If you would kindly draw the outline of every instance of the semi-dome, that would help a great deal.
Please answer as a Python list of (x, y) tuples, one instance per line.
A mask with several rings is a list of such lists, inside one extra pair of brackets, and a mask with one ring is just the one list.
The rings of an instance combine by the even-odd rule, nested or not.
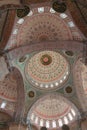
[(44, 96), (35, 102), (35, 103), (31, 108), (28, 114), (27, 120), (30, 120), (32, 124), (35, 124), (39, 126), (46, 126), (48, 128), (60, 127), (64, 124), (67, 124), (72, 121), (76, 118), (76, 111), (77, 111), (66, 98), (62, 97), (60, 94), (54, 93), (56, 94), (49, 94)]

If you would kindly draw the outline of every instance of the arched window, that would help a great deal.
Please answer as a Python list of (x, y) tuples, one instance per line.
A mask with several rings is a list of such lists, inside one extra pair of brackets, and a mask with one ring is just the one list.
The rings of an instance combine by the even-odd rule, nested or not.
[(38, 12), (41, 13), (45, 12), (44, 11), (44, 7), (40, 7), (39, 9), (38, 7)]
[(58, 120), (59, 126), (60, 127), (64, 126), (63, 125), (63, 123), (61, 119)]
[(34, 120), (35, 115), (33, 114), (35, 113), (32, 113), (31, 118), (31, 120)]
[(64, 124), (68, 124), (69, 122), (66, 116), (64, 118)]
[(35, 123), (38, 124), (38, 117), (35, 118)]
[(70, 121), (74, 119), (73, 118), (71, 114), (72, 113), (68, 113), (68, 117)]
[(53, 120), (52, 123), (52, 127), (55, 128), (56, 126), (56, 121)]
[(49, 121), (46, 121), (46, 128), (50, 128), (50, 124)]
[(50, 13), (55, 13), (55, 10), (51, 8), (50, 9)]
[(75, 109), (71, 109), (71, 113), (72, 113), (74, 117), (76, 114), (74, 110)]
[(42, 118), (40, 121), (40, 126), (44, 126), (43, 125), (44, 122)]

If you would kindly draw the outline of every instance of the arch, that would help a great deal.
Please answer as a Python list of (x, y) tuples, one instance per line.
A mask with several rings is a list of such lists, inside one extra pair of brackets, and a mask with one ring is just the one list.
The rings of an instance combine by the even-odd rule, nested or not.
[[(69, 10), (71, 14), (74, 21), (78, 27), (84, 35), (86, 38), (87, 36), (87, 25), (82, 17), (82, 16), (79, 10), (76, 6), (75, 2), (73, 2), (69, 0), (66, 1), (66, 2)], [(79, 1), (81, 0), (77, 0), (75, 1)]]
[[(37, 126), (41, 127), (40, 124), (41, 123), (37, 123), (37, 124), (35, 123), (35, 119), (32, 120), (31, 118), (32, 112), (37, 118), (38, 116), (38, 122), (40, 122), (42, 120), (44, 120), (44, 122), (43, 126), (51, 128), (62, 127), (62, 126), (64, 123), (67, 124), (74, 121), (75, 120), (77, 120), (79, 113), (78, 109), (77, 109), (73, 103), (72, 103), (67, 99), (60, 94), (56, 93), (52, 93), (48, 94), (47, 96), (47, 94), (44, 96), (42, 96), (38, 99), (36, 101), (31, 107), (27, 115), (27, 119), (30, 120), (31, 124), (34, 124), (35, 125), (36, 124)], [(71, 119), (70, 121), (68, 117), (68, 112), (69, 114), (70, 112), (73, 117), (72, 121)], [(61, 104), (64, 105), (65, 101), (67, 105), (63, 106), (61, 106), (59, 105)], [(57, 108), (57, 113), (55, 113), (56, 110), (55, 105)], [(64, 108), (63, 110), (59, 111), (61, 107), (61, 109)], [(53, 110), (51, 112), (51, 110), (53, 106)], [(60, 101), (61, 103), (59, 104)], [(72, 113), (73, 110), (73, 115)]]
[(46, 49), (51, 50), (53, 50), (58, 48), (59, 49), (65, 49), (63, 50), (67, 49), (65, 50), (79, 51), (83, 51), (83, 42), (74, 41), (68, 40), (70, 41), (64, 41), (60, 40), (62, 41), (53, 41), (45, 42), (47, 41), (43, 42), (38, 42), (34, 44), (26, 45), (25, 45), (21, 47), (22, 46), (18, 47), (15, 47), (11, 49), (8, 50), (9, 54), (10, 56), (11, 54), (10, 58), (11, 60), (16, 59), (18, 58), (16, 57), (21, 57), (25, 55), (34, 51), (48, 50)]
[[(3, 30), (3, 32), (2, 36), (3, 34), (2, 39), (0, 45), (0, 49), (4, 50), (5, 47), (8, 41), (9, 37), (11, 34), (12, 29), (14, 22), (15, 17), (16, 15), (16, 11), (12, 10), (10, 11), (8, 11), (7, 18), (6, 19), (6, 23)], [(6, 31), (5, 32), (5, 30), (6, 30)]]
[(79, 58), (75, 64), (74, 63), (73, 73), (74, 83), (76, 90), (77, 95), (79, 99), (79, 101), (81, 105), (81, 111), (86, 111), (87, 110), (87, 106), (86, 95), (85, 96), (82, 82), (81, 70), (82, 72), (82, 61), (81, 63), (82, 58)]
[(3, 113), (9, 116), (11, 119), (12, 121), (12, 117), (13, 115), (8, 111), (4, 110), (0, 108), (0, 113)]
[(12, 69), (14, 73), (16, 82), (17, 82), (17, 98), (16, 111), (14, 116), (15, 120), (20, 121), (22, 119), (23, 115), (24, 108), (25, 96), (24, 87), (23, 78), (20, 72), (17, 68), (13, 67)]

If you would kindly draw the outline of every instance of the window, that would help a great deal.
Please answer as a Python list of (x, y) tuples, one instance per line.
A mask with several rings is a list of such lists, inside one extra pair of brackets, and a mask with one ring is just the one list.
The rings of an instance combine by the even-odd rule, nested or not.
[(38, 12), (41, 13), (45, 12), (44, 11), (44, 7), (40, 7), (39, 9), (38, 7)]
[(57, 87), (59, 83), (57, 82), (55, 84)]
[(52, 88), (55, 86), (52, 84), (49, 86)]
[(55, 10), (51, 8), (50, 7), (50, 12), (53, 13), (55, 13)]
[(34, 116), (35, 117), (33, 113), (32, 112), (31, 119), (32, 120), (34, 120)]
[(40, 87), (43, 87), (43, 84), (40, 84)]
[(64, 82), (62, 81), (64, 80), (60, 80), (60, 83)]
[(22, 17), (21, 19), (19, 19), (17, 23), (20, 24), (21, 24), (25, 21), (24, 20)]
[(75, 112), (72, 108), (71, 111), (74, 117), (76, 114)]
[(45, 84), (45, 88), (48, 88), (50, 86), (46, 85)]
[(63, 19), (67, 17), (67, 16), (65, 13), (61, 13), (60, 15), (61, 19), (62, 17)]
[(38, 86), (38, 83), (36, 81), (35, 85)]
[(17, 34), (18, 30), (19, 29), (14, 29), (13, 34)]
[(50, 126), (49, 121), (46, 121), (46, 128), (49, 128)]
[(69, 122), (66, 116), (64, 118), (64, 124), (68, 124)]
[(55, 128), (56, 126), (56, 121), (52, 121), (52, 127)]
[(68, 23), (69, 27), (74, 27), (75, 26), (73, 22), (71, 21), (69, 22)]
[(38, 124), (38, 117), (35, 118), (35, 123)]
[(59, 126), (60, 127), (64, 126), (63, 125), (63, 123), (61, 119), (58, 120)]
[(68, 116), (70, 120), (73, 120), (73, 118), (71, 114), (72, 113), (68, 113)]
[(44, 123), (42, 118), (40, 121), (40, 126), (43, 126), (43, 122)]
[(6, 102), (2, 102), (1, 107), (1, 108), (5, 108), (6, 104)]
[(64, 79), (66, 79), (66, 75), (65, 74)]

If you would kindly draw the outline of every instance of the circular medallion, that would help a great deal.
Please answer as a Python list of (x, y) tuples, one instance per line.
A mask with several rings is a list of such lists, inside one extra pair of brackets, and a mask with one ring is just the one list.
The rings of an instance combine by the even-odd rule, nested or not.
[(31, 98), (33, 98), (35, 95), (34, 91), (29, 91), (28, 96)]
[(72, 93), (72, 88), (69, 86), (67, 86), (65, 90), (66, 90), (67, 93)]
[(44, 55), (42, 55), (41, 59), (40, 59), (42, 64), (45, 65), (50, 65), (52, 61), (52, 57), (50, 55), (46, 54)]
[(25, 67), (25, 74), (29, 82), (34, 86), (38, 88), (45, 89), (47, 90), (56, 88), (62, 84), (67, 78), (69, 74), (69, 67), (68, 63), (64, 57), (59, 53), (54, 51), (43, 51), (38, 53), (37, 53), (29, 59)]
[(65, 51), (65, 53), (69, 56), (73, 56), (75, 54), (71, 51)]
[(65, 3), (57, 1), (55, 1), (52, 6), (55, 11), (61, 13), (65, 12), (67, 8)]
[(21, 63), (25, 61), (27, 57), (26, 56), (22, 56), (19, 60), (20, 64)]
[(30, 8), (29, 7), (25, 5), (24, 8), (25, 9), (17, 9), (17, 15), (19, 18), (23, 18), (24, 17), (30, 12)]

